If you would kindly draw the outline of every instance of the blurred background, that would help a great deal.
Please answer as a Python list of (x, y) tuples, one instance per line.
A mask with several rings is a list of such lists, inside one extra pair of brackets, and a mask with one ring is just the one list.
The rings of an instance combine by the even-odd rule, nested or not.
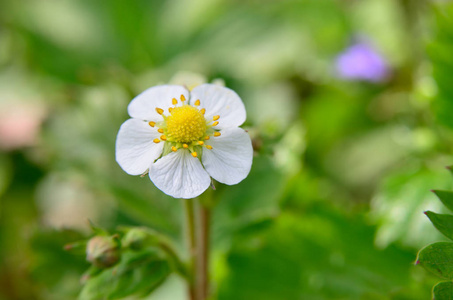
[[(413, 264), (418, 248), (442, 238), (423, 214), (424, 210), (442, 211), (442, 207), (430, 189), (451, 189), (452, 178), (445, 166), (452, 165), (453, 93), (453, 5), (449, 1), (373, 0), (285, 0), (101, 1), (51, 0), (30, 1), (2, 0), (0, 12), (0, 299), (75, 299), (81, 289), (80, 278), (88, 266), (84, 256), (65, 252), (62, 245), (90, 236), (87, 218), (110, 231), (119, 225), (147, 225), (174, 238), (184, 252), (181, 203), (157, 190), (149, 179), (126, 175), (115, 161), (115, 138), (121, 124), (128, 118), (126, 108), (131, 99), (146, 88), (163, 83), (201, 83), (221, 79), (241, 96), (249, 113), (245, 126), (254, 142), (255, 156), (251, 174), (242, 183), (231, 187), (217, 186), (212, 237), (212, 275), (216, 299), (430, 299), (432, 285), (438, 280)], [(185, 285), (174, 275), (147, 299), (184, 299)]]

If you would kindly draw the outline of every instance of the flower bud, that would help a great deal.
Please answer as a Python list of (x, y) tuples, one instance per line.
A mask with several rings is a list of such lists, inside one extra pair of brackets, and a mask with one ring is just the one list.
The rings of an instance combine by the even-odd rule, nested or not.
[(117, 263), (120, 257), (120, 247), (119, 242), (116, 236), (95, 236), (89, 240), (86, 248), (87, 260), (95, 266), (101, 268), (107, 268), (112, 266)]

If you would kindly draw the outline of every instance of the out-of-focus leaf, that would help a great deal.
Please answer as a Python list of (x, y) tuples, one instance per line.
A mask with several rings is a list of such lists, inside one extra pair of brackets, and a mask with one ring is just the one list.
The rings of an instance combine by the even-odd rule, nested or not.
[[(376, 242), (379, 246), (384, 247), (395, 241), (399, 241), (405, 244), (420, 248), (424, 245), (431, 243), (440, 237), (425, 218), (421, 212), (428, 209), (434, 211), (442, 211), (442, 204), (438, 201), (433, 201), (432, 195), (430, 191), (433, 187), (445, 189), (451, 187), (451, 179), (443, 173), (440, 167), (436, 169), (428, 169), (424, 168), (416, 169), (408, 169), (393, 175), (387, 177), (384, 181), (376, 195), (372, 201), (371, 217), (378, 222), (379, 227), (376, 236)], [(430, 231), (433, 234), (425, 234)]]
[(452, 211), (453, 211), (453, 192), (451, 191), (437, 190), (433, 190), (433, 191), (445, 206)]
[(433, 212), (429, 211), (426, 211), (425, 213), (436, 228), (443, 234), (448, 238), (453, 240), (453, 215), (443, 214), (437, 214)]
[(434, 38), (431, 40), (427, 50), (433, 67), (433, 76), (437, 85), (437, 94), (435, 99), (434, 106), (437, 117), (438, 120), (449, 127), (453, 127), (453, 118), (451, 118), (451, 113), (453, 109), (453, 103), (451, 99), (453, 96), (453, 89), (451, 83), (451, 74), (453, 71), (453, 58), (451, 55), (451, 50), (453, 46), (453, 4), (451, 3), (444, 3), (434, 6), (435, 24), (435, 31)]
[(433, 292), (434, 300), (449, 300), (453, 299), (453, 282), (449, 281), (447, 282), (441, 282), (434, 287)]
[[(85, 260), (84, 255), (76, 255), (72, 252), (64, 250), (63, 245), (76, 240), (80, 240), (85, 237), (78, 232), (71, 230), (52, 230), (50, 231), (39, 231), (34, 233), (30, 241), (31, 248), (33, 252), (33, 260), (30, 269), (32, 277), (41, 284), (45, 285), (52, 294), (60, 295), (59, 299), (74, 298), (79, 288), (78, 279), (88, 264)], [(58, 299), (58, 297), (52, 297), (48, 299)]]
[(311, 208), (305, 208), (305, 213), (301, 217), (292, 209), (281, 214), (275, 221), (256, 230), (247, 228), (235, 233), (231, 250), (228, 255), (224, 266), (226, 275), (220, 288), (218, 299), (222, 300), (263, 299), (269, 300), (294, 299), (386, 299), (395, 290), (400, 289), (400, 294), (411, 293), (406, 299), (414, 299), (412, 291), (403, 291), (399, 288), (405, 284), (405, 276), (410, 268), (410, 262), (413, 258), (411, 253), (406, 253), (393, 247), (382, 250), (375, 249), (373, 242), (373, 228), (366, 226), (362, 220), (350, 220), (328, 208), (315, 206)]
[(113, 268), (107, 269), (95, 277), (88, 279), (79, 297), (80, 300), (117, 299), (133, 295), (138, 296), (143, 296), (148, 294), (164, 282), (170, 273), (170, 267), (168, 262), (163, 258), (159, 252), (151, 250), (148, 250), (139, 252), (127, 251), (123, 253), (119, 264)]
[(453, 260), (453, 243), (447, 242), (438, 242), (427, 246), (419, 252), (417, 260), (417, 264), (419, 264), (427, 270), (440, 277), (451, 280), (453, 279), (453, 264), (451, 263)]

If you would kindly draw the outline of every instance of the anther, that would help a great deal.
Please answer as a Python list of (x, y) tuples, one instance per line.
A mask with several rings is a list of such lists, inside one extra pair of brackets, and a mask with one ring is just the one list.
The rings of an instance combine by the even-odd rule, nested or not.
[(208, 145), (206, 145), (206, 148), (210, 150), (214, 149), (213, 148), (212, 146)]
[(198, 141), (199, 146), (200, 145), (203, 145), (205, 143), (202, 141)]
[(155, 142), (156, 144), (160, 142), (160, 140), (156, 138), (156, 139), (153, 140), (154, 144)]
[(172, 104), (175, 105), (178, 103), (177, 99), (175, 98), (172, 99)]
[(161, 128), (160, 127), (157, 131), (160, 133), (164, 133), (164, 130)]
[(188, 147), (188, 145), (187, 144), (183, 144), (183, 148), (187, 149)]
[(219, 115), (215, 115), (213, 118), (213, 121), (217, 121), (220, 117)]
[(164, 110), (160, 108), (156, 108), (156, 112), (161, 115), (163, 114)]
[(175, 152), (177, 151), (177, 148), (174, 146), (172, 146), (171, 149), (174, 153)]
[(217, 122), (216, 120), (212, 125), (213, 127), (219, 124), (218, 120)]
[(204, 115), (206, 111), (205, 108), (204, 108), (200, 110), (201, 114), (203, 114)]
[(156, 123), (152, 121), (151, 120), (148, 124), (150, 125), (148, 126), (154, 127)]
[(210, 136), (207, 136), (203, 139), (208, 140), (210, 139)]
[(214, 136), (217, 137), (221, 135), (221, 133), (219, 132), (214, 132)]
[(197, 152), (193, 152), (190, 154), (194, 157), (197, 157)]
[(181, 101), (185, 101), (186, 99), (184, 95), (180, 95), (182, 96), (180, 97)]
[(196, 100), (194, 104), (195, 106), (199, 106), (200, 104), (200, 100), (198, 100), (200, 99)]
[(167, 110), (171, 113), (173, 109), (172, 107), (171, 107)]
[(168, 140), (166, 139), (168, 138), (164, 135), (161, 135), (160, 139), (164, 141)]

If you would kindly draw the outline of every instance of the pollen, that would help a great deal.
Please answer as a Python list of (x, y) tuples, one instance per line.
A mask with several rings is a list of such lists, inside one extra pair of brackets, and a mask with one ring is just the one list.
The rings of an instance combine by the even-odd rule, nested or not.
[(193, 152), (190, 154), (194, 157), (197, 157), (197, 152)]
[(212, 146), (208, 145), (206, 145), (206, 148), (211, 150), (214, 148)]
[(198, 100), (200, 99), (196, 100), (194, 104), (195, 106), (199, 106), (200, 104), (200, 100)]
[(150, 125), (148, 126), (154, 127), (156, 123), (152, 121), (151, 120), (148, 124)]
[(178, 103), (177, 99), (175, 98), (172, 99), (172, 104), (175, 105)]
[[(167, 137), (171, 140), (175, 142), (182, 143), (189, 143), (200, 140), (205, 134), (207, 128), (205, 119), (201, 111), (194, 107), (189, 105), (182, 105), (184, 106), (177, 107), (172, 110), (170, 116), (167, 117), (166, 123), (167, 127), (166, 131)], [(183, 96), (182, 94), (181, 101), (182, 100)]]
[(220, 136), (222, 134), (219, 132), (215, 132), (214, 135), (216, 137)]
[(156, 112), (161, 115), (163, 114), (164, 110), (160, 108), (156, 108)]
[(213, 121), (217, 121), (220, 117), (219, 115), (215, 115), (213, 118)]

